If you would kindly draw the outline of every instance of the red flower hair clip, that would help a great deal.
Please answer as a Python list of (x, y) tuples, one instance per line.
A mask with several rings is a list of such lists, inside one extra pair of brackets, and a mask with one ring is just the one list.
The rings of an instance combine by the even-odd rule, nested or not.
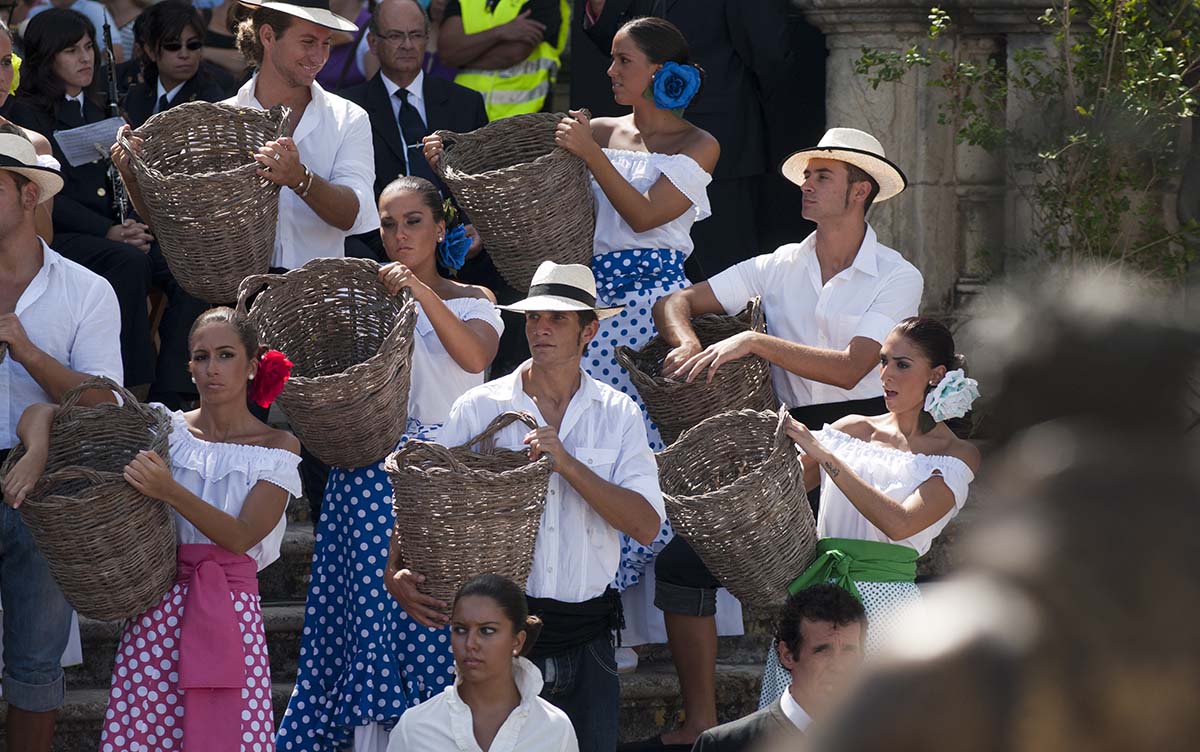
[(277, 350), (269, 350), (259, 359), (259, 367), (249, 389), (249, 396), (252, 401), (263, 408), (267, 408), (281, 394), (293, 368), (293, 363), (281, 352)]

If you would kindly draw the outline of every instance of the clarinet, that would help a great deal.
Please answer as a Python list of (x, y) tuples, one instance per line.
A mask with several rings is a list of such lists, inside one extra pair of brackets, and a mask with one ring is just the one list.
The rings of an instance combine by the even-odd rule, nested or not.
[[(114, 54), (111, 30), (106, 13), (103, 28), (103, 34), (105, 45), (107, 104), (106, 108), (108, 117), (120, 117)], [(107, 177), (111, 194), (113, 208), (122, 224), (127, 218), (129, 206), (129, 200), (125, 187), (118, 170), (110, 156), (107, 173)]]

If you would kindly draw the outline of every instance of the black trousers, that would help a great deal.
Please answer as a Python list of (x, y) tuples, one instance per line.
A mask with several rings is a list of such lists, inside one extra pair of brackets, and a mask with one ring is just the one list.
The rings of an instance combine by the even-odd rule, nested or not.
[[(702, 616), (715, 614), (715, 591), (721, 585), (685, 538), (677, 535), (663, 549), (655, 559), (656, 588), (655, 605), (663, 612)], [(868, 399), (801, 407), (791, 410), (792, 417), (814, 432), (848, 415), (878, 415), (887, 411), (882, 397)], [(815, 516), (818, 510), (820, 487), (808, 492), (808, 499)]]
[(151, 265), (153, 286), (163, 292), (169, 302), (158, 327), (159, 347), (154, 382), (150, 392), (150, 400), (161, 402), (173, 409), (179, 409), (184, 399), (195, 399), (196, 391), (188, 371), (189, 354), (188, 339), (192, 325), (201, 314), (212, 306), (206, 301), (196, 298), (185, 292), (173, 276), (158, 244), (154, 243), (149, 254)]
[(135, 386), (151, 384), (155, 377), (155, 360), (147, 308), (147, 296), (152, 284), (153, 271), (150, 256), (132, 246), (102, 237), (77, 233), (57, 233), (52, 246), (58, 253), (96, 273), (110, 283), (116, 295), (120, 309), (121, 325), (120, 339), (124, 385)]

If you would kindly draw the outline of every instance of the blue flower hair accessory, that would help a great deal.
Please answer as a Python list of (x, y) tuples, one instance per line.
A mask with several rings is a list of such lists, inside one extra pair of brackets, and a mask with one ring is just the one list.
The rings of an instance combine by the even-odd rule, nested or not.
[(442, 266), (448, 269), (456, 271), (462, 267), (466, 259), (467, 253), (472, 243), (465, 230), (465, 225), (460, 224), (447, 231), (444, 238), (437, 246), (437, 257)]
[(964, 417), (970, 409), (973, 402), (979, 397), (978, 382), (974, 379), (966, 377), (962, 368), (947, 372), (940, 382), (927, 393), (924, 408), (936, 422), (940, 422), (947, 419)]
[(654, 101), (657, 107), (681, 113), (691, 102), (700, 89), (702, 78), (699, 68), (693, 65), (668, 61), (655, 73), (651, 87)]

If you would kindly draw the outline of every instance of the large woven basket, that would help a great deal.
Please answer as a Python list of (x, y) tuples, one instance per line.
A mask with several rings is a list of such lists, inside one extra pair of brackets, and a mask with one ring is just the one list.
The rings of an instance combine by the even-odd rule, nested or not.
[[(123, 479), (123, 468), (140, 450), (153, 450), (168, 462), (171, 419), (167, 412), (139, 403), (132, 394), (108, 379), (94, 377), (66, 393), (52, 424), (49, 454), (45, 472), (19, 509), (52, 573), (70, 604), (82, 615), (99, 620), (120, 620), (134, 617), (155, 605), (176, 582), (176, 546), (175, 517), (169, 505), (142, 495)], [(89, 407), (78, 405), (80, 397), (90, 389), (110, 390), (123, 396), (122, 405), (110, 403)], [(0, 472), (3, 477), (26, 452), (20, 444), (9, 455)]]
[(542, 261), (588, 264), (592, 258), (595, 221), (590, 172), (582, 160), (555, 144), (555, 128), (563, 113), (534, 113), (502, 119), (465, 134), (439, 130), (445, 149), (436, 170), (477, 230), (498, 270), (513, 289), (527, 290), (534, 272)]
[(526, 452), (494, 447), (493, 439), (496, 433), (518, 419), (534, 429), (536, 422), (528, 413), (506, 412), (495, 418), (482, 433), (453, 450), (432, 442), (412, 440), (388, 458), (385, 466), (393, 484), (397, 539), (402, 564), (426, 577), (422, 591), (449, 604), (460, 586), (477, 574), (492, 573), (503, 575), (524, 588), (531, 566), (551, 470), (551, 461), (548, 454), (531, 463)]
[(149, 220), (174, 279), (190, 294), (214, 304), (235, 301), (239, 284), (245, 276), (268, 272), (275, 244), (279, 187), (256, 175), (256, 164), (252, 155), (260, 146), (283, 135), (288, 109), (279, 106), (267, 111), (205, 102), (188, 102), (152, 116), (137, 132), (145, 141), (140, 155), (134, 152), (124, 137), (117, 139), (130, 156), (129, 160), (150, 215)]
[[(695, 426), (708, 417), (730, 410), (773, 410), (777, 405), (772, 386), (769, 362), (757, 356), (749, 356), (724, 364), (709, 383), (703, 373), (692, 382), (661, 376), (662, 364), (671, 347), (658, 335), (637, 351), (625, 346), (616, 347), (615, 359), (628, 372), (665, 444), (670, 445), (686, 430)], [(766, 328), (760, 298), (754, 298), (738, 316), (706, 314), (694, 318), (691, 324), (703, 348), (744, 331), (765, 332)]]
[[(295, 364), (279, 400), (292, 428), (309, 451), (327, 465), (351, 468), (374, 464), (394, 450), (405, 430), (410, 382), (414, 328), (418, 314), (416, 304), (406, 289), (399, 297), (390, 296), (378, 279), (378, 263), (356, 258), (320, 258), (284, 274), (253, 275), (244, 279), (237, 295), (239, 311), (247, 314), (258, 330), (263, 345), (280, 350)], [(247, 312), (247, 299), (258, 293), (250, 307)]]
[(783, 429), (788, 412), (782, 407), (778, 413), (744, 410), (727, 412), (710, 418), (684, 433), (678, 441), (657, 455), (668, 517), (678, 534), (682, 534), (713, 573), (741, 602), (762, 606), (777, 606), (787, 598), (787, 585), (813, 561), (817, 539), (814, 519), (806, 498), (802, 470), (794, 444)]

